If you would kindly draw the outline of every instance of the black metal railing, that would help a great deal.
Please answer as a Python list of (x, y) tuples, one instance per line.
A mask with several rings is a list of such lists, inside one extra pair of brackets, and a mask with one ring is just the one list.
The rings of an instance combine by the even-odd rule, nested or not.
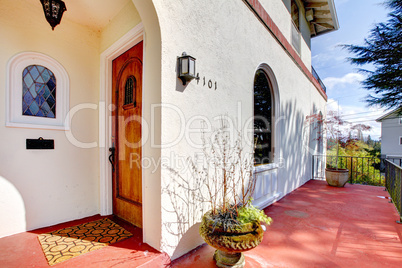
[(313, 77), (317, 80), (324, 91), (325, 93), (326, 91), (326, 87), (320, 78), (318, 74), (313, 67), (314, 66), (311, 66)]
[(398, 223), (402, 223), (402, 186), (401, 188), (402, 180), (402, 167), (386, 159), (384, 162), (385, 164), (385, 176), (386, 180), (385, 181), (385, 186), (390, 195), (391, 198), (400, 216), (400, 221), (399, 219)]
[(338, 156), (338, 163), (336, 160), (337, 156), (321, 155), (314, 155), (312, 163), (312, 179), (325, 179), (325, 168), (344, 168), (349, 170), (349, 183), (363, 184), (368, 185), (385, 186), (385, 174), (380, 171), (381, 158), (377, 157), (366, 157), (344, 156)]

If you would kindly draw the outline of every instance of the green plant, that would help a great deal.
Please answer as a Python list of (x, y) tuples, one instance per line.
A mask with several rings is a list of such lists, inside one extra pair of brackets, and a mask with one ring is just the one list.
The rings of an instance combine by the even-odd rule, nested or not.
[(265, 214), (264, 211), (259, 209), (255, 207), (250, 202), (245, 206), (241, 207), (238, 211), (238, 221), (241, 223), (246, 223), (256, 221), (264, 223), (268, 225), (272, 223), (272, 219)]

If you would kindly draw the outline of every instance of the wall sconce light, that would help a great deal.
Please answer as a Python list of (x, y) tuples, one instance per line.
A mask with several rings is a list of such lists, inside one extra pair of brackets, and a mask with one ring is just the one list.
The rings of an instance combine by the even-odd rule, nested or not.
[(183, 52), (181, 57), (178, 57), (178, 76), (182, 81), (184, 86), (189, 81), (190, 81), (195, 78), (199, 80), (198, 72), (196, 76), (195, 72), (196, 68), (195, 63), (196, 59), (193, 57), (186, 54), (186, 52)]
[(46, 19), (51, 26), (53, 31), (56, 25), (60, 24), (61, 19), (64, 12), (67, 10), (64, 2), (60, 0), (40, 0), (41, 4), (42, 4)]

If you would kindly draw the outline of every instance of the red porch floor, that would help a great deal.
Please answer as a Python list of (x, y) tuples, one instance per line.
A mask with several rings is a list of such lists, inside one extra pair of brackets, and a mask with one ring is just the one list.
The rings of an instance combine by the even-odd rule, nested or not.
[[(402, 267), (402, 225), (397, 224), (398, 215), (393, 204), (388, 203), (388, 193), (381, 187), (354, 185), (347, 184), (345, 188), (334, 188), (321, 181), (311, 181), (268, 208), (265, 212), (274, 219), (274, 223), (269, 226), (262, 243), (257, 248), (246, 253), (246, 267)], [(172, 262), (166, 255), (157, 252), (142, 242), (141, 230), (116, 220), (122, 226), (134, 234), (134, 237), (101, 249), (80, 256), (53, 266), (54, 267), (200, 267), (215, 267), (212, 260), (213, 248), (205, 245)], [(89, 218), (43, 229), (19, 234), (0, 239), (0, 267), (49, 267), (45, 259), (37, 239), (37, 234), (75, 225), (100, 218), (98, 215)]]

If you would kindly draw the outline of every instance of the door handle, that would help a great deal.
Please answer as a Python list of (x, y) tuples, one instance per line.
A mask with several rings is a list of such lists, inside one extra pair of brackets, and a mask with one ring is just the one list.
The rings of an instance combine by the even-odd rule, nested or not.
[(115, 169), (115, 153), (116, 149), (115, 147), (111, 147), (110, 149), (109, 147), (109, 151), (112, 153), (108, 156), (110, 157), (108, 158), (110, 163), (112, 164), (112, 170), (114, 173)]

